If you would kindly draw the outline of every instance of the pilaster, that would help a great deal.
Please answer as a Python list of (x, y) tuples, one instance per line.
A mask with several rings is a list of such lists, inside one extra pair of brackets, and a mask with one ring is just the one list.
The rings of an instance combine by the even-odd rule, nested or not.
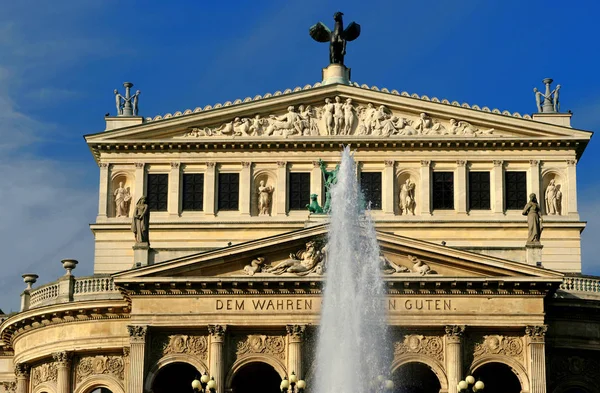
[(204, 179), (204, 204), (203, 208), (205, 215), (214, 216), (216, 212), (215, 196), (216, 186), (216, 164), (213, 162), (206, 162), (206, 171)]
[(288, 343), (289, 349), (288, 354), (288, 374), (294, 372), (299, 379), (304, 379), (304, 377), (302, 366), (302, 347), (306, 325), (287, 325), (286, 328), (288, 336)]
[(71, 365), (72, 355), (70, 352), (62, 351), (64, 352), (58, 352), (51, 354), (57, 366), (57, 384), (56, 393), (71, 393), (70, 380)]
[(124, 379), (126, 386), (126, 390), (127, 388), (127, 384), (130, 378), (130, 370), (131, 366), (130, 357), (130, 347), (124, 347), (123, 350), (123, 354), (124, 374)]
[(454, 192), (455, 208), (458, 214), (467, 214), (467, 169), (466, 164), (468, 163), (464, 160), (457, 160), (456, 162), (457, 166), (455, 175), (456, 179), (454, 187)]
[(530, 160), (530, 183), (529, 187), (530, 191), (528, 194), (535, 193), (539, 202), (543, 199), (540, 193), (540, 171), (539, 160)]
[(227, 326), (225, 325), (208, 325), (210, 337), (209, 371), (211, 376), (215, 379), (217, 392), (224, 392), (225, 374), (224, 344)]
[(29, 387), (30, 365), (23, 363), (17, 363), (14, 368), (16, 377), (16, 393), (29, 393)]
[(529, 360), (529, 372), (531, 384), (531, 393), (546, 393), (546, 370), (545, 347), (545, 334), (547, 330), (547, 325), (542, 325), (540, 326), (527, 326), (525, 331), (528, 338)]
[(457, 393), (457, 383), (461, 380), (463, 371), (462, 358), (462, 344), (465, 327), (464, 325), (449, 325), (445, 327), (446, 336), (445, 334), (446, 344), (446, 368), (448, 375), (448, 393)]
[(571, 160), (567, 160), (567, 175), (568, 189), (566, 195), (563, 190), (563, 204), (566, 198), (568, 198), (567, 207), (567, 214), (578, 214), (577, 199), (577, 193), (576, 170), (576, 165), (577, 161), (573, 159)]
[(105, 163), (99, 163), (100, 170), (99, 181), (99, 195), (98, 218), (106, 218), (107, 216), (108, 205), (109, 183), (109, 164)]
[(431, 215), (431, 191), (430, 187), (431, 181), (431, 161), (427, 160), (421, 160), (420, 177), (420, 183), (419, 202), (421, 215)]
[(252, 162), (242, 162), (242, 169), (240, 177), (240, 214), (243, 216), (250, 216), (251, 208), (251, 200), (252, 192), (251, 188), (252, 180)]
[(275, 211), (278, 216), (286, 215), (287, 211), (287, 162), (282, 161), (278, 161), (277, 164), (278, 168), (277, 173), (277, 186), (275, 190), (277, 194), (276, 201)]
[(145, 175), (145, 164), (139, 162), (135, 164), (135, 182), (134, 197), (132, 201), (132, 205), (136, 206), (135, 205), (141, 197), (145, 195), (146, 190), (145, 189), (145, 184), (146, 180)]
[(180, 167), (180, 162), (171, 162), (171, 169), (169, 174), (168, 197), (168, 205), (167, 209), (170, 217), (175, 217), (179, 216), (180, 198), (180, 184), (181, 180)]
[(382, 189), (383, 193), (382, 198), (382, 209), (385, 214), (393, 215), (394, 213), (395, 178), (394, 174), (394, 170), (395, 162), (392, 160), (385, 160), (385, 166), (382, 178)]
[[(320, 206), (323, 206), (323, 189), (322, 176), (319, 164), (319, 161), (312, 161), (313, 167), (311, 174), (311, 194), (318, 194), (317, 200)], [(307, 201), (307, 204), (311, 202)]]
[(492, 165), (494, 165), (491, 176), (491, 186), (492, 209), (493, 213), (498, 214), (504, 214), (504, 170), (503, 166), (504, 162), (501, 160), (494, 160)]
[(128, 393), (144, 393), (143, 390), (145, 367), (145, 349), (147, 330), (147, 326), (134, 325), (127, 326), (130, 338), (130, 353), (129, 388)]

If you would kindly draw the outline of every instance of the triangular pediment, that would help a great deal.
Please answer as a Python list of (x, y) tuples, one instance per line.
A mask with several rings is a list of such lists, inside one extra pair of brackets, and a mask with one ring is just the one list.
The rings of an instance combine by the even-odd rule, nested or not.
[(93, 148), (98, 145), (123, 144), (164, 143), (168, 148), (220, 142), (261, 143), (288, 141), (365, 141), (382, 140), (415, 141), (496, 141), (507, 140), (515, 142), (539, 140), (588, 141), (592, 133), (567, 127), (533, 121), (530, 117), (493, 110), (433, 99), (337, 84), (316, 87), (272, 96), (267, 96), (211, 107), (148, 119), (144, 123), (86, 136), (87, 143)]
[[(279, 235), (179, 258), (164, 262), (115, 274), (115, 282), (121, 283), (147, 281), (158, 282), (180, 281), (200, 279), (234, 279), (240, 281), (255, 279), (297, 280), (303, 277), (320, 280), (326, 272), (327, 257), (324, 248), (329, 227), (326, 223), (316, 226)], [(563, 274), (525, 264), (443, 246), (423, 241), (381, 232), (376, 232), (381, 252), (381, 274), (391, 279), (404, 279), (408, 277), (439, 279), (483, 279), (487, 278), (560, 279)]]

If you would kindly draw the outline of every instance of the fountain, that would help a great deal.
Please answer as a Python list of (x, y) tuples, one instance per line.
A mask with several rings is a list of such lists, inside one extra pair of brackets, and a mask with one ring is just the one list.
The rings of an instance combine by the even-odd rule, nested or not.
[(317, 368), (314, 392), (322, 393), (345, 392), (371, 392), (376, 390), (373, 384), (379, 376), (379, 383), (383, 382), (380, 376), (388, 374), (389, 361), (386, 355), (389, 349), (386, 344), (387, 328), (385, 301), (385, 287), (380, 275), (380, 255), (374, 227), (369, 215), (362, 210), (362, 194), (359, 190), (356, 175), (356, 166), (349, 147), (345, 147), (342, 153), (341, 165), (337, 174), (337, 183), (331, 188), (331, 197), (330, 226), (327, 249), (327, 269), (317, 347)]

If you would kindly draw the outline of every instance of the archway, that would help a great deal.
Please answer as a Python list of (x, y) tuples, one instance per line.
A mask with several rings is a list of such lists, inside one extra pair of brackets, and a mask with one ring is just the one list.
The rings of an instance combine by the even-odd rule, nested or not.
[(200, 377), (200, 372), (193, 366), (187, 363), (175, 362), (165, 366), (159, 370), (152, 384), (152, 391), (155, 393), (162, 393), (181, 392), (192, 391), (191, 384), (193, 380)]
[(108, 388), (100, 387), (101, 388), (97, 388), (91, 391), (90, 393), (112, 393)]
[(483, 365), (476, 369), (473, 374), (476, 380), (482, 380), (485, 385), (484, 393), (520, 393), (522, 390), (521, 384), (518, 377), (508, 365), (496, 362), (491, 362)]
[(281, 393), (279, 388), (281, 381), (281, 377), (271, 365), (261, 362), (252, 362), (241, 367), (234, 375), (231, 383), (232, 393)]
[(394, 390), (395, 393), (439, 393), (441, 388), (440, 382), (437, 376), (428, 365), (418, 362), (410, 362), (402, 365), (393, 372)]

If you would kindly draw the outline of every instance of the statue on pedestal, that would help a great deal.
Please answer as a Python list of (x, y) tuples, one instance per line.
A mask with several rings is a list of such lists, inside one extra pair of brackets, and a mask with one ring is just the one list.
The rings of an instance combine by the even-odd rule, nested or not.
[(555, 89), (551, 91), (551, 83), (554, 81), (550, 78), (546, 78), (542, 81), (546, 85), (545, 93), (540, 92), (537, 88), (534, 88), (533, 91), (535, 95), (537, 108), (539, 113), (558, 113), (560, 109), (559, 96), (560, 85), (557, 85)]
[(346, 42), (355, 40), (360, 34), (360, 25), (352, 21), (344, 30), (343, 25), (343, 12), (336, 12), (334, 15), (335, 26), (333, 32), (321, 22), (319, 22), (310, 28), (309, 31), (310, 36), (317, 42), (330, 42), (330, 63), (344, 65), (344, 57), (346, 53)]
[(136, 243), (149, 243), (149, 217), (150, 213), (148, 204), (146, 202), (146, 197), (142, 196), (138, 201), (135, 207), (133, 215), (132, 226), (132, 230), (134, 234), (136, 239)]
[(272, 194), (275, 189), (271, 186), (265, 186), (265, 181), (261, 180), (259, 183), (258, 192), (259, 196), (258, 201), (258, 205), (259, 215), (270, 215), (270, 211), (272, 202)]
[(116, 217), (128, 217), (130, 201), (132, 197), (131, 196), (129, 187), (125, 188), (123, 186), (123, 182), (119, 182), (119, 187), (114, 191), (115, 201)]
[(541, 210), (537, 200), (536, 193), (531, 193), (529, 201), (524, 208), (522, 214), (527, 216), (528, 228), (528, 236), (527, 243), (530, 244), (540, 244), (541, 234), (543, 229), (542, 227)]
[(340, 167), (338, 163), (334, 170), (330, 171), (326, 170), (326, 165), (320, 158), (319, 162), (319, 166), (323, 175), (325, 181), (326, 199), (323, 208), (324, 213), (329, 214), (331, 207), (331, 187), (337, 183), (337, 175)]
[(116, 100), (117, 116), (138, 116), (138, 99), (140, 94), (140, 90), (137, 90), (135, 94), (131, 96), (130, 91), (131, 87), (133, 87), (133, 83), (125, 82), (123, 84), (126, 90), (125, 96), (120, 94), (117, 89), (114, 89), (115, 99)]
[(410, 179), (406, 179), (405, 183), (401, 185), (400, 196), (399, 194), (400, 204), (400, 214), (404, 214), (408, 215), (409, 211), (414, 215), (415, 203), (415, 184)]

